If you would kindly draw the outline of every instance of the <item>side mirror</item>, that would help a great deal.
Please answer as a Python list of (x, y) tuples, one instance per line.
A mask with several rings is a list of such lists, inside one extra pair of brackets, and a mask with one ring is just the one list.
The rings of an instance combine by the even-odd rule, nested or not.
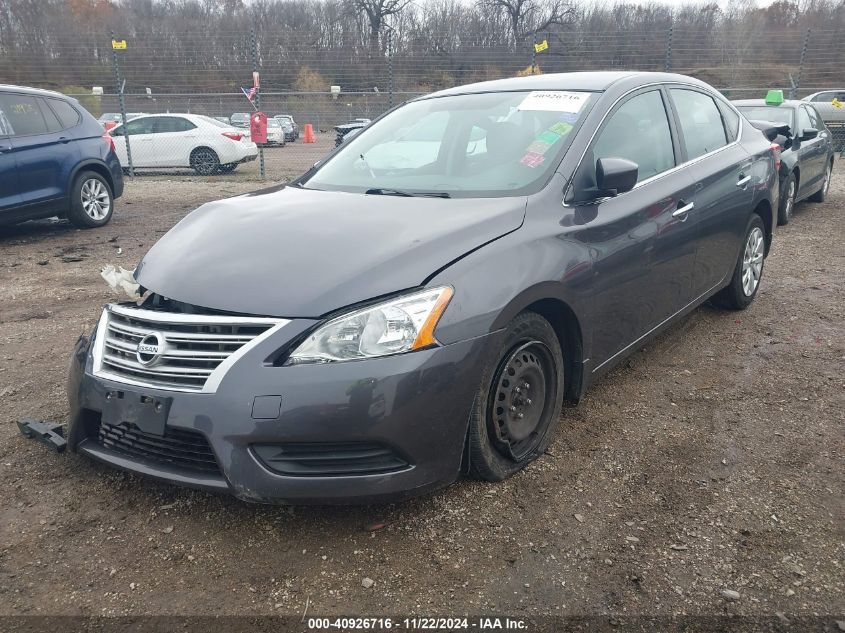
[(638, 165), (630, 160), (619, 158), (608, 157), (598, 159), (596, 163), (596, 183), (599, 195), (604, 196), (613, 196), (632, 190), (636, 184), (638, 177)]
[(799, 139), (803, 141), (810, 140), (818, 137), (819, 131), (815, 129), (810, 128), (802, 129)]

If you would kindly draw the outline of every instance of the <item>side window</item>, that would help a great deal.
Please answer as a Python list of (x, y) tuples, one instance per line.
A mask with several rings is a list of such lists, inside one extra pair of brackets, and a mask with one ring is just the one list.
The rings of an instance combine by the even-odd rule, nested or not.
[(12, 134), (11, 126), (4, 112), (2, 103), (0, 103), (0, 136), (8, 136)]
[(59, 120), (63, 129), (67, 129), (75, 126), (80, 122), (81, 118), (79, 112), (68, 102), (60, 99), (52, 98), (47, 98), (46, 101)]
[(126, 124), (115, 129), (113, 133), (114, 136), (123, 136), (128, 133), (129, 135), (150, 134), (153, 132), (154, 119), (150, 118), (140, 118), (129, 121)]
[(736, 140), (738, 136), (739, 123), (740, 119), (736, 112), (723, 102), (717, 102), (722, 115), (727, 134), (728, 141), (732, 142)]
[(37, 101), (43, 117), (47, 126), (49, 132), (54, 133), (62, 130), (62, 126), (57, 117), (42, 98), (38, 98)]
[(824, 92), (819, 94), (812, 98), (812, 102), (831, 102), (834, 96), (834, 93), (830, 92)]
[(624, 158), (636, 162), (639, 168), (638, 181), (644, 180), (672, 168), (676, 164), (668, 118), (661, 94), (657, 89), (633, 97), (623, 104), (609, 119), (599, 134), (592, 149), (592, 161), (588, 168), (593, 172), (593, 182), (596, 161), (601, 158), (614, 157)]
[(800, 134), (802, 130), (807, 129), (815, 129), (812, 122), (806, 107), (800, 107), (798, 114), (798, 128), (797, 132)]
[(196, 128), (189, 120), (179, 117), (158, 117), (154, 119), (153, 129), (153, 133), (164, 133), (183, 132)]
[(47, 124), (42, 114), (35, 97), (10, 93), (0, 94), (0, 108), (5, 114), (9, 134), (13, 136), (20, 136), (40, 134), (44, 134), (48, 132)]
[(726, 145), (727, 139), (725, 128), (720, 112), (713, 98), (701, 92), (685, 89), (674, 88), (670, 90), (677, 112), (688, 160), (696, 158)]
[(825, 126), (821, 118), (815, 108), (811, 106), (805, 106), (807, 110), (812, 123), (812, 127), (817, 130), (823, 130)]

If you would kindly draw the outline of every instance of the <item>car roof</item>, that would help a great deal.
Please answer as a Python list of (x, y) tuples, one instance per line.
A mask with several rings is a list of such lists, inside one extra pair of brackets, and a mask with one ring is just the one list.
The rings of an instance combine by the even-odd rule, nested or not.
[(597, 92), (603, 92), (616, 83), (624, 81), (629, 88), (652, 83), (684, 83), (713, 89), (708, 84), (691, 77), (674, 73), (629, 71), (625, 72), (609, 71), (597, 71), (595, 72), (581, 72), (546, 74), (495, 80), (464, 85), (440, 91), (421, 97), (421, 99), (461, 94), (534, 90), (567, 90)]
[(60, 97), (66, 99), (72, 100), (72, 98), (59, 92), (50, 90), (5, 84), (0, 84), (0, 92), (6, 91), (22, 93), (33, 95)]
[(737, 107), (744, 106), (753, 106), (758, 107), (762, 106), (771, 107), (780, 107), (784, 106), (789, 107), (796, 107), (800, 105), (806, 105), (806, 102), (798, 100), (785, 100), (779, 104), (768, 103), (763, 99), (743, 99), (741, 100), (734, 100), (730, 101)]

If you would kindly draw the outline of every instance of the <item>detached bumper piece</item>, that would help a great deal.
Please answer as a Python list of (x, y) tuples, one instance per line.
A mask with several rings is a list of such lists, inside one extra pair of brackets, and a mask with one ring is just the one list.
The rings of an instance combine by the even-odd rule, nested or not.
[(257, 444), (252, 446), (252, 450), (264, 466), (273, 472), (289, 476), (322, 477), (378, 474), (398, 471), (409, 467), (409, 463), (397, 455), (388, 447), (377, 443), (355, 442), (353, 443), (300, 443), (278, 444)]
[(21, 433), (26, 437), (30, 439), (35, 439), (46, 445), (53, 450), (59, 453), (63, 452), (66, 448), (67, 442), (64, 436), (64, 432), (63, 425), (28, 419), (23, 419), (16, 422)]

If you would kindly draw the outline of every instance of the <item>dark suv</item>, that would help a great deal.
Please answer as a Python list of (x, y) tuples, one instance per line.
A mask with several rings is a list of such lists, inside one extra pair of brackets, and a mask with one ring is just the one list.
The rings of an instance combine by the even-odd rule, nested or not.
[(122, 194), (123, 186), (121, 167), (110, 136), (104, 133), (102, 126), (75, 100), (55, 92), (0, 84), (0, 223), (9, 223), (54, 216), (66, 217), (79, 228), (91, 228), (105, 225), (113, 214), (114, 200)]

